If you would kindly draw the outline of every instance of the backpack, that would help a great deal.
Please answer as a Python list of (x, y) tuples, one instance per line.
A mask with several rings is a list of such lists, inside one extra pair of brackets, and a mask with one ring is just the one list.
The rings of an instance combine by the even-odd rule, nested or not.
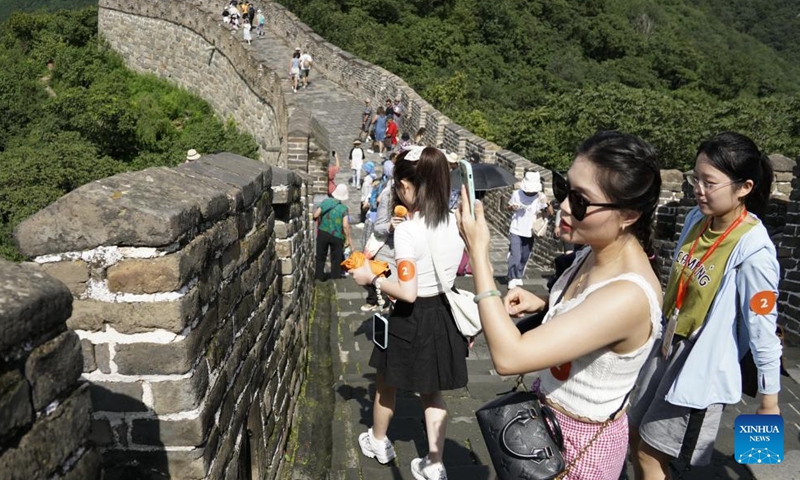
[(313, 62), (313, 61), (310, 56), (306, 55), (304, 59), (303, 58), (302, 67), (305, 69), (310, 69)]

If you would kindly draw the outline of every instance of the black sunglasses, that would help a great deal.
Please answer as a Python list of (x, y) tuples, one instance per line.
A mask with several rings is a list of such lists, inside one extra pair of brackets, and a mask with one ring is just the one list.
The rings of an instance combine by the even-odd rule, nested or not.
[(553, 172), (553, 190), (556, 200), (561, 203), (568, 198), (569, 200), (571, 214), (577, 221), (583, 221), (587, 214), (587, 208), (591, 206), (620, 209), (626, 206), (613, 203), (592, 203), (576, 191), (571, 189), (568, 180), (563, 176), (557, 172)]

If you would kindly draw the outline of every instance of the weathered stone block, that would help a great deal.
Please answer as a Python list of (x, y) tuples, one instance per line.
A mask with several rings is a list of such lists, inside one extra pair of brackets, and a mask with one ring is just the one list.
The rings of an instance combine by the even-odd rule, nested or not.
[(30, 387), (19, 371), (13, 370), (0, 375), (0, 445), (7, 438), (28, 427), (34, 420), (31, 399)]
[(243, 239), (241, 243), (241, 257), (239, 263), (240, 265), (256, 256), (262, 252), (263, 252), (268, 240), (268, 232), (267, 228), (262, 226), (258, 228), (249, 236)]
[(64, 283), (74, 295), (80, 295), (84, 293), (86, 289), (86, 283), (89, 278), (89, 266), (86, 262), (79, 260), (65, 261), (41, 264), (40, 266), (43, 271)]
[(147, 294), (176, 291), (188, 283), (204, 266), (208, 249), (209, 239), (204, 236), (199, 236), (181, 251), (161, 257), (150, 259), (134, 259), (124, 260), (108, 269), (107, 274), (109, 290), (116, 292), (121, 292), (139, 294)]
[(90, 390), (92, 405), (94, 411), (122, 412), (138, 412), (147, 411), (148, 409), (142, 400), (142, 387), (140, 382), (109, 382), (95, 381), (90, 384)]
[(4, 299), (0, 314), (0, 355), (13, 349), (18, 348), (26, 342), (52, 330), (62, 330), (64, 321), (71, 315), (72, 295), (63, 283), (31, 266), (16, 264), (0, 259), (0, 298)]
[(286, 292), (292, 291), (295, 287), (296, 282), (294, 276), (281, 276), (281, 291)]
[(93, 344), (87, 339), (82, 339), (81, 344), (83, 359), (83, 372), (91, 372), (97, 369), (97, 365), (95, 357), (95, 349)]
[(190, 377), (174, 381), (152, 382), (151, 387), (153, 399), (153, 410), (159, 415), (193, 410), (200, 404), (206, 393), (208, 386), (208, 369), (205, 362), (200, 362)]
[(80, 339), (73, 331), (66, 331), (57, 337), (36, 348), (30, 353), (25, 366), (25, 375), (32, 388), (32, 397), (34, 409), (41, 410), (63, 393), (70, 389), (81, 375), (83, 368), (83, 362)]
[(240, 265), (241, 251), (241, 244), (237, 242), (228, 247), (222, 254), (222, 276), (226, 279), (230, 278), (235, 270)]
[(280, 258), (291, 257), (294, 250), (294, 245), (292, 239), (285, 240), (276, 240), (275, 250), (277, 257)]
[(112, 444), (114, 440), (113, 438), (111, 426), (107, 419), (96, 419), (91, 419), (91, 425), (89, 437), (89, 440), (99, 447), (104, 447)]
[(67, 326), (71, 329), (76, 330), (101, 331), (106, 323), (111, 324), (118, 332), (127, 334), (144, 332), (159, 328), (178, 333), (192, 322), (201, 309), (198, 288), (194, 288), (178, 300), (163, 302), (110, 303), (91, 300), (76, 300), (74, 304), (74, 312), (67, 322)]
[(142, 445), (187, 446), (195, 446), (203, 444), (204, 434), (204, 430), (199, 417), (193, 419), (173, 420), (142, 419), (140, 420), (134, 420), (132, 426), (132, 439), (135, 444)]
[(125, 375), (153, 375), (182, 374), (187, 372), (191, 366), (193, 359), (187, 349), (187, 341), (182, 341), (166, 344), (152, 343), (120, 344), (116, 346), (115, 362), (118, 367), (118, 373)]
[(64, 474), (59, 480), (89, 480), (101, 478), (100, 469), (101, 460), (100, 455), (94, 448), (88, 449), (74, 465), (71, 470)]
[(27, 480), (51, 477), (58, 467), (79, 447), (86, 437), (89, 427), (90, 404), (86, 384), (80, 387), (50, 414), (40, 418), (22, 438), (16, 447), (7, 449), (0, 457), (0, 467), (4, 480)]
[(102, 373), (109, 374), (110, 372), (110, 353), (108, 344), (97, 344), (94, 349), (95, 353), (95, 360), (98, 368)]
[[(207, 478), (216, 478), (206, 476), (204, 465), (204, 448), (197, 448), (190, 451), (166, 451), (160, 450), (152, 451), (110, 450), (103, 452), (102, 456), (104, 468), (103, 473), (104, 480), (118, 480), (168, 478), (187, 480), (201, 480)], [(162, 473), (159, 476), (156, 472)]]
[[(167, 182), (168, 177), (180, 177), (175, 172), (165, 168), (152, 168), (141, 171), (124, 173), (89, 183), (67, 194), (22, 222), (15, 230), (15, 238), (22, 253), (28, 257), (62, 252), (90, 250), (102, 245), (150, 246), (158, 247), (172, 244), (196, 228), (202, 220), (201, 208), (223, 199), (220, 192), (209, 189), (194, 182), (180, 181)], [(224, 207), (225, 212), (228, 206), (226, 201)]]

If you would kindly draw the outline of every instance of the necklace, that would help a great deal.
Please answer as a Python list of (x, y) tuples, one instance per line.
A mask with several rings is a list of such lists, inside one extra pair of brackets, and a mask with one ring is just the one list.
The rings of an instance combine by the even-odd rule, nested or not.
[[(590, 270), (596, 266), (593, 256), (593, 262), (591, 266), (588, 266), (584, 272), (582, 272), (575, 285), (575, 288), (573, 294), (573, 298), (574, 298), (581, 294), (587, 285), (584, 285), (584, 281), (588, 276)], [(613, 258), (600, 267), (614, 263), (618, 260), (627, 248), (630, 240), (630, 237), (629, 237), (614, 258)]]

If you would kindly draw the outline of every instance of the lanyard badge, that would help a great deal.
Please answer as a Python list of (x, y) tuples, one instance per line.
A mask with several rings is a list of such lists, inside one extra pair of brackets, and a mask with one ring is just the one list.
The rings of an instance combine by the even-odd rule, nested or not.
[(662, 337), (662, 342), (661, 349), (662, 355), (665, 360), (672, 354), (672, 342), (677, 326), (679, 314), (685, 298), (689, 282), (697, 270), (712, 254), (722, 242), (747, 216), (747, 211), (745, 208), (742, 212), (709, 248), (691, 270), (689, 276), (683, 276), (687, 265), (691, 262), (695, 250), (698, 244), (700, 239), (711, 224), (712, 218), (709, 218), (704, 226), (697, 236), (683, 262), (678, 279), (678, 286), (675, 304), (672, 314), (667, 325), (666, 331)]

